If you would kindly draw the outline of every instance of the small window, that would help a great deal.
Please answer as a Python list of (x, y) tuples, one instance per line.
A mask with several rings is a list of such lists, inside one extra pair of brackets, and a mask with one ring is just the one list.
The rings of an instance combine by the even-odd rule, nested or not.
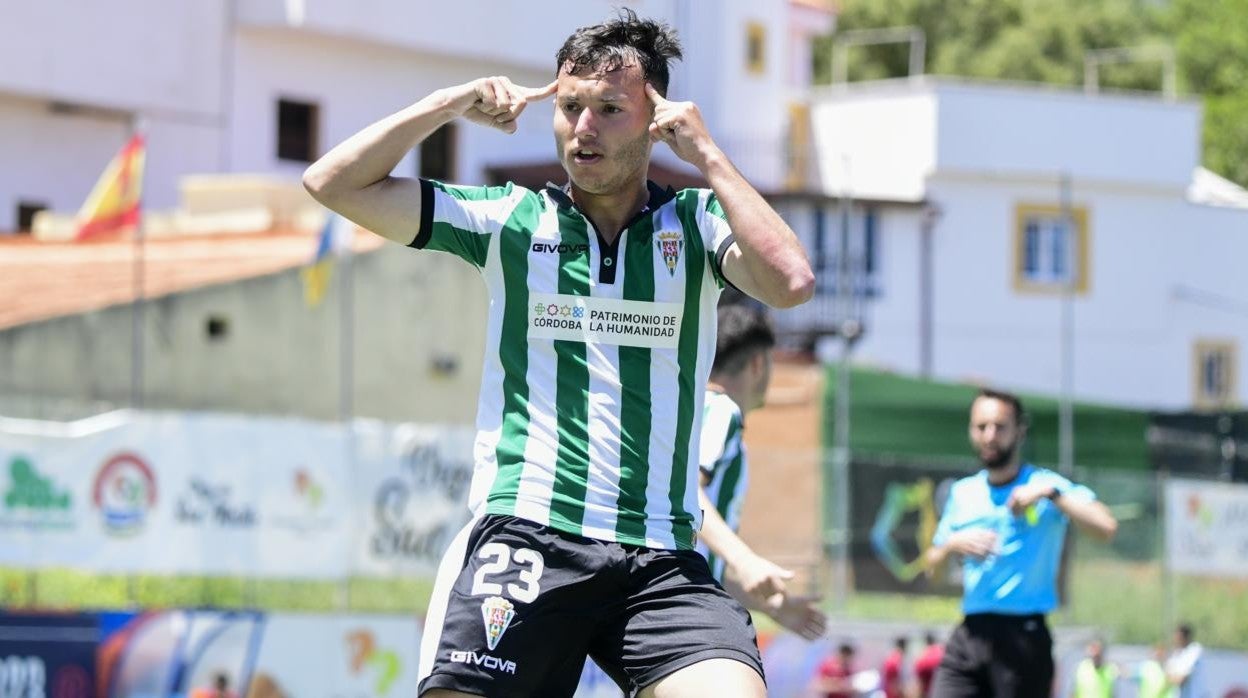
[(278, 159), (308, 163), (316, 159), (318, 150), (317, 135), (319, 127), (319, 108), (317, 104), (281, 99), (278, 101), (277, 118), (278, 133), (277, 144)]
[(766, 30), (763, 24), (756, 22), (750, 22), (747, 26), (746, 49), (746, 68), (748, 73), (758, 75), (765, 73), (766, 69)]
[(1069, 283), (1077, 294), (1086, 294), (1089, 285), (1087, 209), (1082, 207), (1072, 207), (1070, 221), (1064, 219), (1061, 208), (1056, 206), (1021, 204), (1016, 209), (1014, 284), (1016, 291), (1031, 293), (1044, 293), (1061, 292)]
[(36, 214), (42, 211), (47, 210), (48, 206), (44, 203), (27, 201), (19, 201), (17, 211), (17, 231), (30, 233), (33, 229), (33, 222)]
[(1235, 342), (1230, 340), (1197, 340), (1193, 354), (1194, 366), (1194, 402), (1196, 407), (1206, 409), (1226, 408), (1236, 404), (1237, 363), (1237, 350)]
[(451, 182), (455, 181), (456, 128), (454, 123), (446, 123), (422, 142), (419, 147), (418, 160), (418, 176), (427, 179), (432, 179), (445, 182)]
[(225, 316), (217, 315), (212, 315), (207, 318), (205, 325), (205, 329), (207, 340), (215, 342), (224, 340), (228, 337), (229, 331), (229, 320)]

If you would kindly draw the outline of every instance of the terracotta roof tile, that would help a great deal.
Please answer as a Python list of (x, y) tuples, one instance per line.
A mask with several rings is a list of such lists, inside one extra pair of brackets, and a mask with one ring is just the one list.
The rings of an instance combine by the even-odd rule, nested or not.
[[(60, 316), (76, 314), (133, 301), (136, 296), (135, 271), (135, 241), (128, 239), (78, 243), (43, 242), (24, 237), (0, 237), (0, 329)], [(229, 234), (148, 240), (143, 249), (143, 297), (153, 298), (196, 288), (270, 274), (307, 264), (314, 256), (319, 234), (292, 230), (278, 230), (256, 234)], [(352, 247), (357, 254), (381, 247), (382, 239), (357, 228)]]

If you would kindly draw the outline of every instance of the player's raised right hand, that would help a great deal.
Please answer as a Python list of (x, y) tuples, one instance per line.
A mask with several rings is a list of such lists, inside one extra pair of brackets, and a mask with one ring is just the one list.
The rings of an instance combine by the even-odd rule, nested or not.
[(472, 122), (498, 129), (510, 134), (517, 130), (516, 120), (530, 102), (541, 101), (553, 95), (557, 87), (557, 81), (553, 81), (544, 87), (532, 88), (515, 85), (509, 78), (500, 76), (477, 79), (471, 84), (474, 98), (462, 115)]

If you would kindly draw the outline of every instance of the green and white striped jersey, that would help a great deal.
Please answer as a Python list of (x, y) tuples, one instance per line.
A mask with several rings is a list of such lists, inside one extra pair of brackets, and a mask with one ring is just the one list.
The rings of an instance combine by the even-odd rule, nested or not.
[[(748, 471), (745, 446), (743, 440), (743, 415), (738, 405), (728, 395), (708, 389), (705, 399), (699, 461), (700, 469), (710, 479), (704, 490), (720, 515), (735, 533), (739, 528), (742, 507), (748, 483)], [(722, 582), (726, 562), (712, 553), (703, 542), (698, 542), (697, 549), (706, 559), (715, 578)]]
[(701, 427), (703, 394), (715, 351), (717, 302), (724, 282), (719, 263), (733, 240), (722, 209), (709, 189), (663, 190), (651, 184), (648, 205), (609, 246), (563, 190), (551, 185), (537, 193), (511, 184), (501, 187), (464, 187), (422, 180), (422, 221), (413, 247), (450, 252), (480, 269), (490, 300), (474, 454), (475, 470), (469, 498), (473, 512), (512, 515), (586, 537), (654, 548), (692, 549), (694, 532), (700, 525), (696, 453), (690, 452)]

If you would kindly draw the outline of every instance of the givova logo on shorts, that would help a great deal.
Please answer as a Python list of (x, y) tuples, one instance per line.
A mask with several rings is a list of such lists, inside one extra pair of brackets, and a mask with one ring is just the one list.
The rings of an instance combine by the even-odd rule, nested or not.
[(514, 604), (502, 597), (492, 596), (484, 600), (482, 604), (482, 610), (488, 649), (494, 651), (515, 615)]
[(471, 664), (478, 666), (483, 666), (487, 669), (509, 673), (514, 675), (516, 671), (516, 663), (511, 660), (506, 660), (487, 654), (479, 654), (473, 651), (451, 650), (450, 655), (451, 662)]

